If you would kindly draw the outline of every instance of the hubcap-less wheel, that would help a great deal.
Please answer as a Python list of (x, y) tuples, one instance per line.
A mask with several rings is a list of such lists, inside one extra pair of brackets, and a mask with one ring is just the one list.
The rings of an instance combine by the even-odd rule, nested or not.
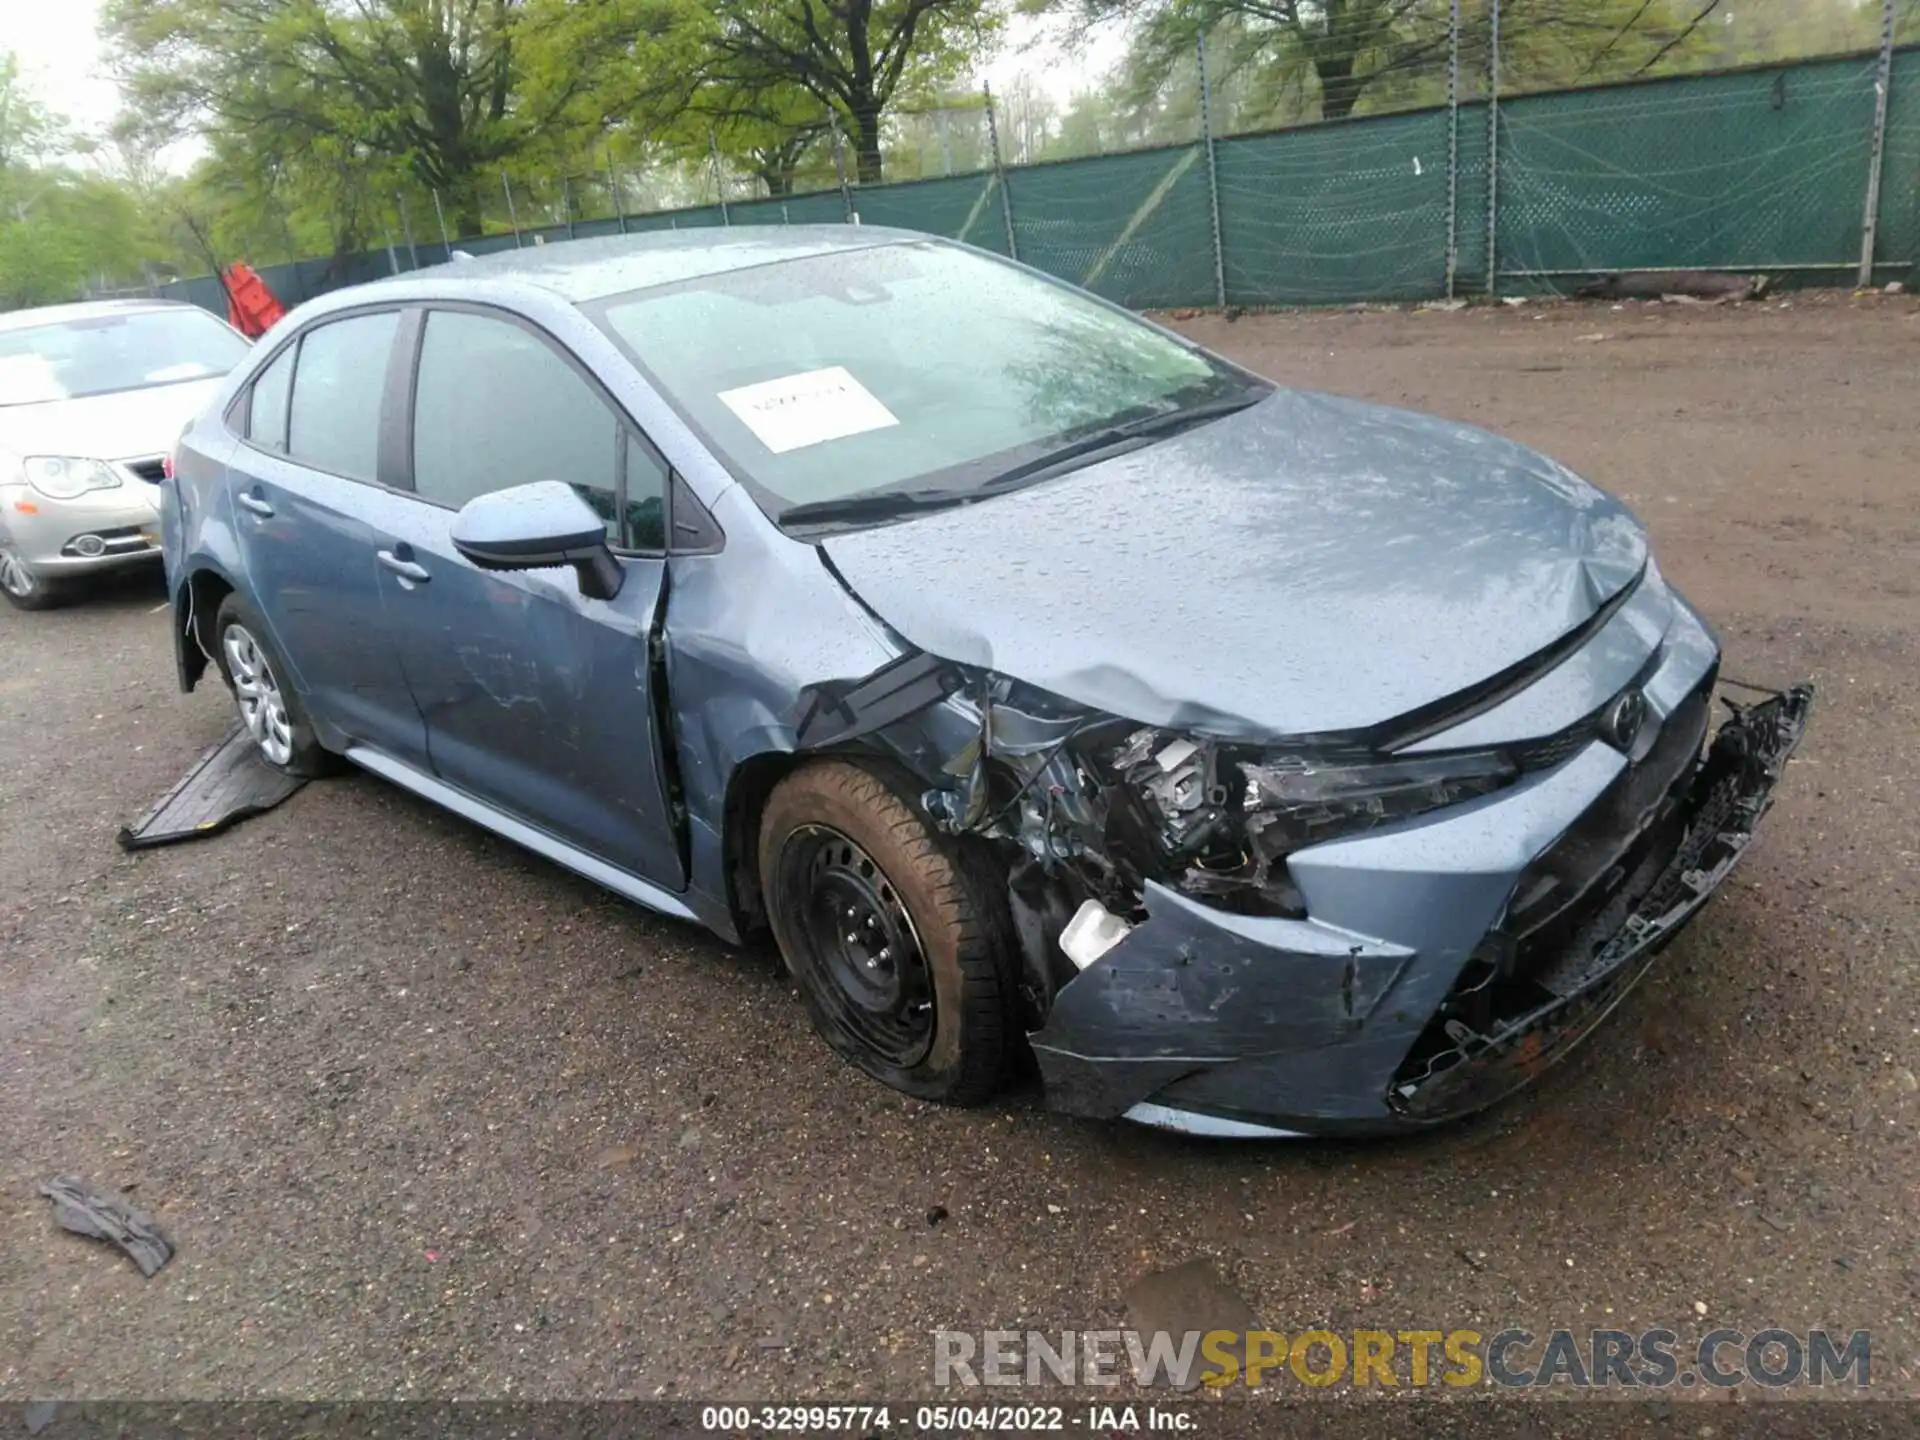
[(21, 599), (32, 598), (37, 588), (38, 581), (10, 545), (0, 544), (0, 589), (4, 589), (7, 593)]
[(267, 760), (277, 766), (285, 766), (292, 756), (292, 732), (284, 697), (265, 652), (244, 625), (230, 624), (223, 633), (222, 646), (240, 715), (247, 730)]
[(839, 832), (826, 826), (806, 826), (790, 834), (781, 856), (785, 893), (802, 898), (801, 935), (805, 963), (823, 982), (817, 989), (831, 1019), (887, 1062), (907, 1069), (923, 1060), (932, 1044), (935, 1022), (932, 981), (917, 933), (893, 885), (863, 848)]

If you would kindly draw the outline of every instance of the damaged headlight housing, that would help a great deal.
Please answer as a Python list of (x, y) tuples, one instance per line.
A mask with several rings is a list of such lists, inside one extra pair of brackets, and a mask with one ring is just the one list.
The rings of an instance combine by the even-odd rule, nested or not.
[(1350, 763), (1328, 763), (1297, 756), (1240, 766), (1246, 784), (1241, 804), (1250, 832), (1270, 857), (1449, 806), (1493, 792), (1517, 779), (1519, 768), (1500, 751), (1474, 751)]
[[(1403, 757), (1264, 752), (1147, 729), (1134, 732), (1112, 752), (1108, 762), (1136, 798), (1149, 834), (1131, 830), (1158, 858), (1134, 862), (1139, 875), (1153, 875), (1193, 895), (1257, 914), (1304, 915), (1304, 901), (1286, 872), (1285, 858), (1299, 849), (1360, 833), (1492, 793), (1516, 779), (1520, 768), (1504, 752), (1489, 750)], [(1123, 840), (1129, 828), (1122, 819), (1118, 837), (1110, 819), (1109, 837)]]

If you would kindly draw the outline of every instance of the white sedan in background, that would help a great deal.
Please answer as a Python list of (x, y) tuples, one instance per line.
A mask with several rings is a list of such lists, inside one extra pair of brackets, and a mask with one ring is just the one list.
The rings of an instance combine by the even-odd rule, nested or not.
[(249, 342), (216, 316), (195, 306), (157, 301), (107, 301), (0, 314), (0, 594), (19, 609), (42, 610), (73, 596), (85, 578), (104, 570), (159, 563), (157, 501), (167, 451), (218, 389), (221, 379), (249, 352)]

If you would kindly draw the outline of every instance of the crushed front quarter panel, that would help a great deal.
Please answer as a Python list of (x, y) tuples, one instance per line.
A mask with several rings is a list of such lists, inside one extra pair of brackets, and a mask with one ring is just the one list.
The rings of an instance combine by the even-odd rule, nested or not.
[[(1436, 1123), (1490, 1105), (1540, 1074), (1595, 1028), (1645, 973), (1655, 955), (1699, 910), (1744, 852), (1785, 765), (1803, 737), (1813, 691), (1803, 684), (1737, 714), (1723, 726), (1681, 796), (1687, 831), (1677, 850), (1651, 853), (1584, 925), (1573, 946), (1539, 958), (1532, 981), (1561, 990), (1486, 1033), (1441, 1020), (1464, 972), (1457, 947), (1448, 966), (1428, 966), (1425, 955), (1413, 957), (1371, 1018), (1332, 1045), (1283, 1051), (1264, 1046), (1228, 1063), (1200, 1064), (1119, 1106), (1132, 1090), (1108, 1083), (1098, 1113), (1120, 1114), (1142, 1101), (1171, 1111), (1323, 1134), (1389, 1133)], [(1058, 1073), (1072, 1094), (1088, 1094), (1086, 1053), (1109, 1053), (1101, 1033), (1085, 1026), (1052, 1026), (1034, 1041), (1050, 1086)], [(1132, 963), (1176, 971), (1199, 939), (1150, 924), (1139, 928)], [(1300, 956), (1276, 953), (1268, 972), (1284, 987), (1265, 1003), (1278, 1006), (1297, 993), (1308, 1015), (1324, 1015), (1325, 980), (1300, 984)], [(1211, 1019), (1163, 1006), (1165, 1030), (1155, 1041), (1162, 1049), (1179, 1048), (1180, 1036), (1212, 1034)], [(1056, 1003), (1055, 1016), (1088, 1014), (1072, 997), (1084, 978), (1067, 987)], [(1129, 1048), (1142, 1046), (1137, 1019), (1123, 1030)], [(1436, 995), (1430, 980), (1450, 972), (1454, 978)], [(1179, 994), (1177, 984), (1161, 981), (1161, 991)]]

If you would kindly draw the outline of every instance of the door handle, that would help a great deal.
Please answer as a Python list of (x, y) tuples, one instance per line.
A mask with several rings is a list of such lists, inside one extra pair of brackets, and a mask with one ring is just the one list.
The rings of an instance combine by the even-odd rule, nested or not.
[(430, 572), (424, 567), (410, 560), (401, 558), (391, 550), (380, 550), (378, 554), (379, 563), (404, 579), (416, 583), (427, 583), (431, 578)]
[(255, 495), (243, 493), (236, 497), (240, 504), (254, 513), (263, 517), (272, 517), (275, 512), (273, 506), (263, 499)]

